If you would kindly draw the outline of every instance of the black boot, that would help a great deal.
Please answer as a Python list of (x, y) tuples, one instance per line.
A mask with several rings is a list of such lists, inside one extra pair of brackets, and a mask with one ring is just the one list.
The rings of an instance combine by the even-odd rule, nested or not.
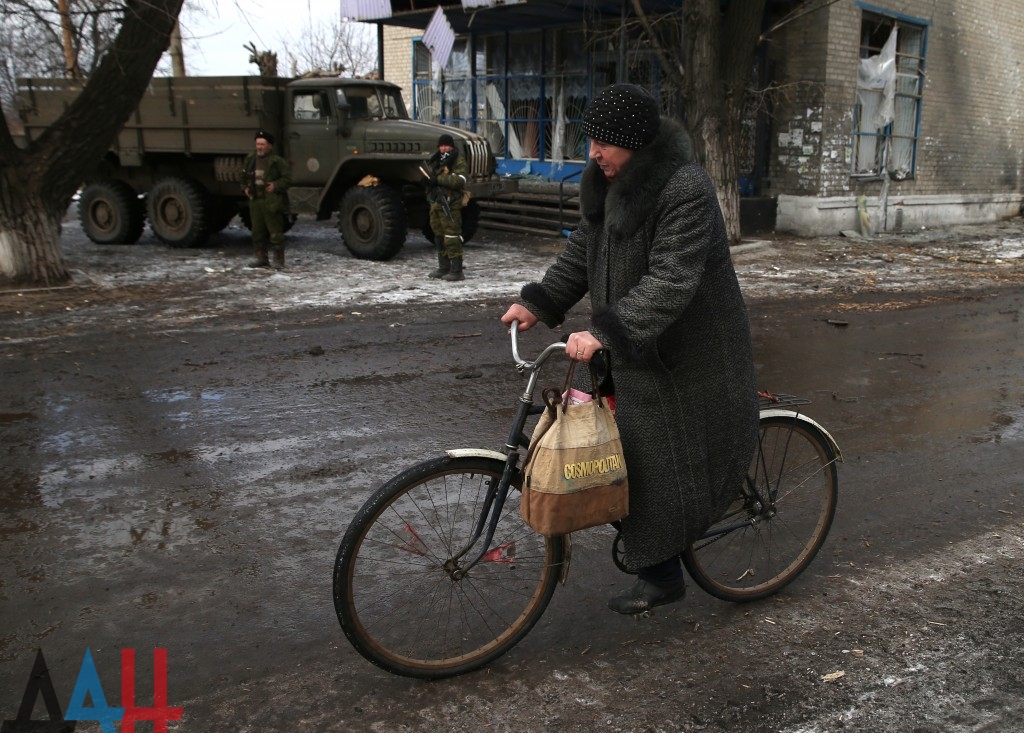
[(429, 273), (428, 277), (434, 279), (442, 279), (450, 272), (451, 266), (451, 260), (442, 252), (438, 252), (438, 268), (435, 270)]
[(285, 267), (285, 261), (284, 250), (283, 248), (273, 249), (273, 267), (277, 270), (283, 270)]
[(463, 261), (462, 257), (456, 257), (450, 259), (451, 265), (450, 271), (442, 277), (443, 280), (452, 282), (465, 280), (465, 276), (463, 272)]
[(255, 252), (255, 259), (246, 266), (250, 268), (265, 268), (271, 266), (268, 260), (266, 251), (258, 248)]
[(631, 589), (610, 599), (608, 603), (609, 608), (617, 613), (624, 614), (636, 614), (643, 613), (657, 606), (675, 602), (681, 600), (685, 595), (685, 581), (681, 578), (668, 585), (660, 585), (642, 578), (636, 580)]

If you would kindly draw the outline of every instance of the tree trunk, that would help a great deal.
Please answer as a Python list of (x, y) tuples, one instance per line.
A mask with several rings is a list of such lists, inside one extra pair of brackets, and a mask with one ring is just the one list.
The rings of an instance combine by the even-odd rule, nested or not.
[(59, 249), (60, 223), (76, 189), (91, 175), (144, 93), (156, 65), (167, 46), (183, 0), (149, 0), (145, 2), (126, 2), (119, 33), (80, 93), (51, 125), (23, 148), (18, 147), (8, 126), (0, 124), (0, 276), (12, 282), (52, 285), (67, 281), (69, 275)]
[(754, 54), (766, 0), (747, 0), (731, 3), (725, 13), (721, 12), (719, 0), (690, 0), (684, 7), (685, 59), (685, 94), (689, 125), (698, 159), (714, 181), (730, 241), (737, 242), (741, 238), (739, 208), (739, 165), (736, 147), (741, 143), (743, 104), (753, 66)]
[(70, 276), (59, 247), (62, 214), (52, 214), (51, 207), (34, 187), (25, 184), (13, 168), (5, 167), (0, 174), (0, 278), (12, 284), (56, 285), (66, 282)]
[(743, 128), (748, 97), (753, 87), (754, 58), (763, 22), (766, 0), (746, 0), (742, 3), (731, 3), (722, 20), (720, 41), (722, 50), (720, 72), (723, 89), (723, 115), (724, 125), (722, 130), (724, 189), (722, 196), (729, 206), (727, 221), (732, 221), (733, 225), (729, 232), (731, 241), (739, 241), (741, 236), (739, 183), (740, 167), (743, 156), (740, 147), (746, 144)]
[(692, 0), (684, 5), (685, 61), (686, 76), (685, 81), (686, 111), (697, 157), (715, 184), (730, 241), (739, 240), (738, 204), (732, 202), (738, 191), (735, 183), (730, 193), (727, 149), (723, 144), (724, 131), (722, 93), (719, 59), (720, 7), (718, 0)]

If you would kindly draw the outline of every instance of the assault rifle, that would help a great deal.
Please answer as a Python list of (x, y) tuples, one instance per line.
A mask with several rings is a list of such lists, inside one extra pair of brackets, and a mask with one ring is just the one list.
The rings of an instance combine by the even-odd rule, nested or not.
[(454, 224), (455, 222), (447, 196), (445, 192), (442, 188), (436, 181), (435, 177), (421, 164), (419, 169), (428, 184), (433, 186), (434, 197), (441, 205), (442, 209), (447, 217)]

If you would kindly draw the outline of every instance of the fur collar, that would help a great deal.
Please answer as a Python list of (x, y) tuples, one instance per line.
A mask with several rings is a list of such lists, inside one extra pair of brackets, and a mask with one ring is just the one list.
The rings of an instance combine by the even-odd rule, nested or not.
[(694, 160), (690, 137), (683, 127), (669, 118), (662, 117), (659, 131), (653, 142), (636, 152), (613, 183), (609, 183), (595, 163), (589, 163), (582, 174), (580, 187), (581, 213), (588, 224), (597, 225), (604, 223), (609, 234), (617, 238), (630, 236), (635, 233), (656, 207), (661, 191), (680, 167)]

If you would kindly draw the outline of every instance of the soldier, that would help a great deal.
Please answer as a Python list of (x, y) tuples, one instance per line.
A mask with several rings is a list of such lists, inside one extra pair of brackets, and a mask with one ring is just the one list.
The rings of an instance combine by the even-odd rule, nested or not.
[(248, 155), (245, 161), (241, 182), (244, 193), (249, 201), (253, 245), (255, 250), (255, 258), (248, 267), (269, 267), (268, 249), (273, 251), (275, 269), (284, 269), (284, 229), (289, 206), (286, 192), (291, 182), (290, 166), (284, 158), (273, 153), (274, 137), (269, 133), (261, 130), (255, 133), (255, 152)]
[(427, 178), (428, 192), (427, 196), (430, 203), (430, 225), (438, 251), (438, 268), (430, 273), (428, 277), (452, 282), (464, 280), (463, 265), (463, 245), (461, 212), (463, 204), (463, 189), (466, 183), (467, 165), (455, 148), (453, 137), (445, 132), (438, 138), (438, 150), (428, 161), (429, 170), (425, 171)]

